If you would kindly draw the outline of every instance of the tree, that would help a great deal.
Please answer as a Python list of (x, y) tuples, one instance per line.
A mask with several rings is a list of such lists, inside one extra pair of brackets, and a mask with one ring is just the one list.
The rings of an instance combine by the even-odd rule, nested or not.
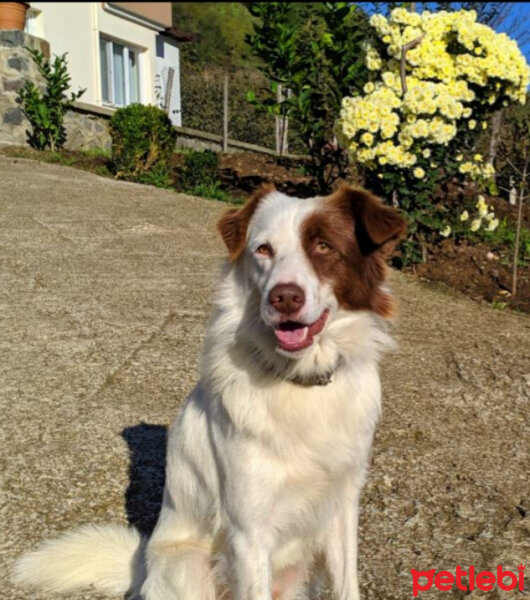
[[(252, 90), (248, 95), (249, 101), (260, 108), (274, 114), (288, 117), (296, 128), (307, 149), (310, 159), (308, 172), (316, 177), (320, 190), (326, 192), (337, 178), (344, 176), (347, 165), (347, 154), (338, 147), (333, 131), (335, 122), (339, 115), (342, 98), (346, 95), (359, 94), (367, 80), (368, 72), (364, 64), (363, 42), (368, 28), (368, 22), (364, 13), (354, 5), (345, 2), (331, 3), (308, 3), (254, 2), (247, 5), (248, 10), (257, 18), (253, 34), (247, 36), (246, 40), (253, 53), (262, 63), (260, 68), (270, 81), (268, 96), (260, 103)], [(291, 93), (279, 99), (277, 94), (279, 84)]]
[(196, 39), (191, 43), (182, 45), (182, 52), (184, 60), (200, 65), (210, 64), (226, 67), (243, 67), (254, 66), (255, 62), (245, 42), (245, 35), (251, 32), (254, 19), (242, 3), (234, 2), (221, 3), (217, 2), (174, 2), (172, 6), (173, 14), (173, 22), (178, 28), (195, 33)]
[[(516, 190), (518, 205), (518, 212), (514, 245), (514, 250), (512, 272), (512, 295), (515, 296), (517, 292), (517, 285), (518, 265), (520, 254), (521, 233), (523, 205), (528, 199), (530, 182), (530, 102), (522, 106), (514, 106), (507, 109), (505, 116), (505, 125), (499, 145), (501, 150), (499, 163), (500, 179), (506, 186), (501, 186), (504, 191)], [(528, 254), (528, 249), (524, 247), (524, 254)]]

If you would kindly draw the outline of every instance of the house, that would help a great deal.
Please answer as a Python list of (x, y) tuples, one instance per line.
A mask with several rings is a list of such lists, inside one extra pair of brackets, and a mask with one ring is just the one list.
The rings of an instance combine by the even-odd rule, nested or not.
[(87, 110), (107, 114), (117, 108), (133, 103), (153, 104), (165, 109), (174, 125), (181, 126), (179, 44), (191, 40), (192, 36), (179, 31), (172, 26), (171, 2), (32, 2), (27, 14), (25, 32), (49, 42), (51, 55), (61, 55), (67, 53), (68, 66), (72, 90), (87, 89), (78, 104)]

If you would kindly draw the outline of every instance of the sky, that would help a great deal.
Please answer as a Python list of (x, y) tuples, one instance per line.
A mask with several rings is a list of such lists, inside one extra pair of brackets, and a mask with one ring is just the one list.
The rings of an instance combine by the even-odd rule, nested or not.
[[(512, 37), (516, 34), (515, 38), (519, 43), (520, 50), (525, 54), (526, 59), (530, 64), (530, 2), (521, 2), (519, 3), (509, 3), (512, 7), (509, 19), (502, 26), (498, 28), (498, 31), (506, 33)], [(525, 34), (525, 39), (520, 38), (523, 31)]]
[[(499, 32), (506, 33), (511, 37), (517, 40), (520, 48), (530, 65), (530, 2), (508, 2), (510, 9), (509, 15), (505, 22), (495, 29)], [(358, 4), (370, 13), (374, 10), (372, 2), (359, 2)], [(432, 4), (430, 3), (416, 3), (419, 4)]]

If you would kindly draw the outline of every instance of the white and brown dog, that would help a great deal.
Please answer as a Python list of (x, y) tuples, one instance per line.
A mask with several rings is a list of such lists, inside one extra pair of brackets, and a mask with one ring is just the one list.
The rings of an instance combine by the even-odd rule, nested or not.
[(389, 340), (381, 326), (393, 311), (393, 301), (384, 286), (385, 262), (405, 228), (404, 218), (366, 192), (345, 187), (330, 196), (305, 199), (288, 197), (269, 186), (260, 190), (242, 209), (229, 210), (217, 224), (229, 253), (229, 261), (220, 280), (215, 310), (207, 330), (198, 384), (187, 399), (169, 433), (166, 482), (161, 513), (153, 535), (147, 542), (134, 530), (111, 526), (85, 526), (46, 543), (16, 563), (16, 580), (52, 591), (68, 591), (92, 584), (104, 591), (149, 600), (213, 600), (220, 597), (246, 600), (305, 598), (311, 567), (317, 556), (324, 557), (337, 599), (358, 600), (357, 555), (358, 504), (380, 405), (379, 355)]

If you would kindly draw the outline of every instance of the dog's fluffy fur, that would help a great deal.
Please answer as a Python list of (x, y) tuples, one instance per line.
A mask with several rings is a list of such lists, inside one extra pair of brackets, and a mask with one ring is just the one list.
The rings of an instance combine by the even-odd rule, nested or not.
[[(220, 597), (241, 600), (295, 599), (305, 597), (311, 567), (318, 555), (324, 558), (337, 599), (359, 599), (356, 565), (358, 502), (380, 405), (379, 352), (390, 342), (381, 323), (392, 314), (392, 299), (383, 286), (386, 259), (405, 227), (398, 213), (367, 193), (344, 187), (330, 197), (299, 200), (265, 187), (241, 209), (228, 211), (218, 222), (230, 256), (219, 285), (215, 310), (207, 331), (198, 384), (187, 399), (169, 433), (165, 492), (160, 517), (151, 539), (143, 540), (136, 531), (112, 526), (86, 526), (45, 544), (16, 563), (15, 579), (52, 591), (69, 591), (91, 584), (108, 593), (125, 594), (144, 600), (213, 600)], [(273, 298), (273, 291), (282, 285), (294, 286), (304, 297), (291, 306)]]

